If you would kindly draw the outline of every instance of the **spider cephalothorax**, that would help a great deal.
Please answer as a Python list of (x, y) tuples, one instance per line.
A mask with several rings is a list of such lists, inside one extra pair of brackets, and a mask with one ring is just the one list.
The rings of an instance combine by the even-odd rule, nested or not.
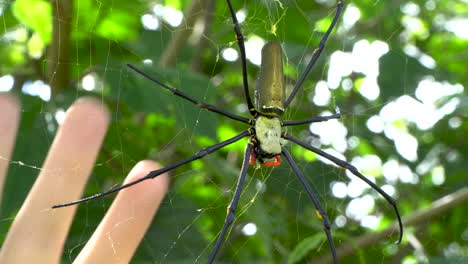
[(282, 130), (281, 122), (278, 117), (270, 117), (259, 115), (255, 120), (254, 135), (251, 140), (253, 143), (253, 147), (250, 158), (250, 164), (253, 165), (257, 163), (264, 166), (279, 166), (281, 162), (280, 157), (282, 145), (282, 140), (281, 136)]
[(201, 158), (241, 139), (250, 136), (250, 140), (246, 146), (242, 166), (234, 195), (228, 207), (228, 212), (222, 229), (208, 260), (209, 264), (213, 262), (229, 228), (233, 222), (249, 165), (280, 166), (280, 156), (283, 156), (304, 188), (315, 208), (323, 225), (332, 254), (334, 263), (339, 263), (331, 232), (331, 223), (310, 185), (298, 167), (287, 149), (283, 144), (285, 140), (298, 145), (307, 150), (311, 151), (324, 158), (347, 170), (365, 182), (386, 199), (392, 206), (397, 217), (400, 230), (399, 243), (402, 238), (403, 229), (401, 219), (394, 199), (386, 193), (378, 186), (363, 175), (351, 164), (297, 139), (282, 131), (282, 127), (326, 121), (332, 119), (340, 118), (340, 114), (321, 116), (300, 120), (291, 120), (281, 121), (280, 117), (294, 98), (324, 49), (327, 40), (338, 20), (343, 8), (343, 1), (338, 1), (336, 12), (330, 25), (322, 37), (318, 46), (313, 52), (311, 58), (303, 72), (298, 79), (291, 93), (286, 98), (283, 70), (281, 45), (276, 42), (268, 42), (262, 50), (262, 63), (258, 80), (254, 93), (255, 97), (255, 107), (250, 98), (244, 40), (235, 12), (230, 0), (227, 1), (239, 47), (242, 68), (244, 93), (251, 119), (231, 113), (220, 108), (195, 99), (176, 88), (170, 86), (149, 75), (129, 63), (128, 67), (167, 90), (199, 107), (249, 125), (248, 129), (231, 138), (201, 150), (192, 156), (160, 169), (150, 172), (145, 176), (139, 179), (113, 188), (105, 192), (75, 201), (53, 206), (53, 208), (63, 207), (88, 201), (119, 191), (146, 180), (152, 179), (164, 173)]

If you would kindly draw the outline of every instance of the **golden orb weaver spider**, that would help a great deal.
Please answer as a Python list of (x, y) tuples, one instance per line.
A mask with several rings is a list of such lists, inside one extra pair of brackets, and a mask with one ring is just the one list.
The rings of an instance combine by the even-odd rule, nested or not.
[(284, 157), (303, 186), (314, 206), (323, 223), (325, 233), (330, 246), (334, 263), (339, 263), (331, 232), (331, 223), (314, 192), (301, 172), (287, 149), (282, 145), (282, 140), (286, 140), (296, 144), (326, 159), (347, 170), (365, 182), (375, 190), (391, 204), (397, 217), (400, 231), (397, 243), (401, 242), (403, 231), (402, 221), (395, 200), (363, 175), (351, 164), (297, 139), (282, 131), (282, 127), (320, 122), (340, 118), (340, 114), (321, 116), (300, 120), (289, 120), (283, 121), (279, 118), (289, 106), (324, 49), (329, 36), (334, 28), (344, 8), (344, 1), (338, 1), (336, 10), (332, 22), (322, 37), (318, 46), (313, 52), (312, 57), (287, 99), (284, 81), (281, 45), (276, 42), (269, 42), (263, 47), (259, 83), (255, 88), (255, 106), (252, 102), (249, 91), (247, 72), (246, 55), (243, 35), (233, 7), (230, 0), (226, 0), (233, 23), (241, 58), (244, 94), (251, 118), (247, 118), (227, 112), (216, 106), (195, 99), (176, 88), (167, 85), (128, 63), (129, 68), (163, 88), (201, 108), (249, 125), (248, 129), (229, 139), (203, 149), (192, 156), (163, 168), (150, 172), (145, 176), (132, 182), (127, 183), (98, 194), (78, 200), (53, 206), (53, 208), (65, 207), (93, 200), (129, 187), (167, 172), (205, 156), (235, 142), (245, 137), (250, 137), (245, 149), (243, 162), (234, 195), (228, 207), (227, 215), (219, 236), (209, 258), (208, 263), (213, 263), (225, 237), (226, 233), (233, 222), (249, 165), (259, 164), (265, 166), (279, 166), (281, 162), (280, 155)]

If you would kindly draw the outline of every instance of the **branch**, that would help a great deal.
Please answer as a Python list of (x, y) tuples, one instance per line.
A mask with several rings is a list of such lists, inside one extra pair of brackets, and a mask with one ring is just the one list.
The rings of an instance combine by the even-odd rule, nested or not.
[(71, 76), (70, 69), (70, 59), (71, 37), (71, 24), (73, 9), (73, 0), (52, 0), (53, 22), (52, 41), (49, 48), (47, 57), (48, 69), (47, 77), (53, 93), (55, 94), (66, 89), (69, 85)]
[(193, 0), (187, 9), (184, 15), (184, 20), (185, 28), (177, 31), (164, 52), (162, 53), (162, 57), (159, 64), (162, 68), (166, 67), (170, 67), (174, 66), (177, 58), (181, 52), (192, 32), (196, 21), (198, 17), (202, 14), (201, 10), (205, 5), (206, 7), (205, 0)]
[[(441, 215), (446, 211), (468, 200), (468, 187), (464, 187), (435, 201), (427, 208), (419, 210), (407, 217), (403, 218), (403, 225), (406, 227), (413, 226), (433, 219), (432, 218)], [(339, 258), (352, 255), (355, 251), (356, 248), (364, 248), (373, 245), (385, 237), (387, 237), (393, 233), (398, 232), (398, 224), (393, 224), (393, 225), (379, 232), (362, 236), (356, 239), (352, 244), (348, 243), (337, 248), (337, 254)], [(308, 263), (331, 263), (332, 259), (330, 253), (312, 261)]]
[(195, 55), (193, 59), (191, 69), (196, 72), (200, 72), (202, 63), (203, 56), (203, 52), (206, 48), (208, 44), (208, 36), (210, 35), (213, 23), (215, 8), (216, 0), (207, 0), (205, 4), (204, 10), (203, 11), (204, 15), (203, 22), (197, 22), (199, 23), (203, 23), (203, 28), (202, 33), (201, 31), (197, 37), (198, 39), (195, 50), (199, 51)]

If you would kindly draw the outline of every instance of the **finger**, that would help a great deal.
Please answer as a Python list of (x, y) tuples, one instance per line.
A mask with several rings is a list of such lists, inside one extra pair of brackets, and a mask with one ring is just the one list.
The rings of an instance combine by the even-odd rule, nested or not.
[(41, 171), (31, 190), (16, 217), (10, 229), (0, 254), (0, 263), (59, 263), (63, 245), (71, 223), (76, 207), (54, 210), (50, 209), (53, 204), (76, 199), (80, 197), (88, 177), (93, 167), (98, 152), (106, 131), (108, 122), (108, 112), (99, 102), (93, 99), (88, 98), (78, 100), (67, 112), (63, 123), (60, 127), (50, 149)]
[[(143, 237), (168, 188), (169, 181), (167, 175), (163, 174), (152, 180), (131, 187), (120, 191), (106, 215), (91, 238), (75, 260), (74, 263), (129, 263), (136, 249)], [(125, 182), (129, 182), (144, 176), (150, 171), (160, 168), (160, 166), (151, 161), (142, 161), (137, 164), (128, 175)]]
[(6, 94), (0, 94), (0, 107), (1, 111), (0, 120), (0, 203), (1, 201), (1, 195), (3, 192), (3, 187), (7, 173), (7, 169), (11, 159), (11, 156), (15, 141), (19, 120), (20, 105), (16, 98), (10, 95)]

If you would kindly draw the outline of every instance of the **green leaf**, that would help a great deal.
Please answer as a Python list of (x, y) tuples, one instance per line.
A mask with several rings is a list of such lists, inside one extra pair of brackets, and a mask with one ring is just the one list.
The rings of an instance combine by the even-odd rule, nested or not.
[(288, 260), (288, 264), (292, 264), (297, 263), (306, 257), (310, 251), (316, 248), (322, 243), (323, 239), (323, 234), (318, 233), (316, 235), (308, 237), (303, 240), (298, 244), (297, 245), (289, 256)]
[(181, 10), (182, 6), (181, 8), (181, 1), (179, 0), (166, 0), (166, 5), (173, 7), (178, 10)]
[(13, 13), (18, 20), (23, 24), (34, 31), (38, 33), (43, 43), (47, 44), (51, 42), (52, 26), (52, 8), (50, 3), (46, 1), (38, 0), (18, 0), (13, 3)]
[(402, 51), (391, 51), (379, 59), (379, 73), (378, 82), (381, 92), (381, 99), (385, 101), (395, 98), (403, 94), (414, 94), (416, 88), (418, 84), (424, 76), (431, 74), (431, 70), (421, 65), (417, 59), (408, 56)]
[(442, 256), (438, 257), (430, 258), (428, 261), (429, 264), (439, 264), (454, 263), (454, 264), (458, 263), (462, 264), (463, 263), (468, 263), (468, 257), (464, 256), (451, 256), (449, 257)]
[(97, 30), (97, 34), (105, 38), (111, 39), (117, 41), (121, 41), (133, 39), (137, 37), (138, 18), (139, 17), (125, 11), (113, 10), (98, 26)]
[(73, 25), (77, 25), (76, 26), (73, 33), (75, 38), (85, 38), (89, 36), (89, 33), (95, 31), (96, 21), (98, 21), (100, 14), (102, 15), (103, 9), (101, 5), (97, 2), (93, 0), (80, 0), (78, 1), (74, 1), (74, 7), (73, 7), (76, 12), (73, 18)]

